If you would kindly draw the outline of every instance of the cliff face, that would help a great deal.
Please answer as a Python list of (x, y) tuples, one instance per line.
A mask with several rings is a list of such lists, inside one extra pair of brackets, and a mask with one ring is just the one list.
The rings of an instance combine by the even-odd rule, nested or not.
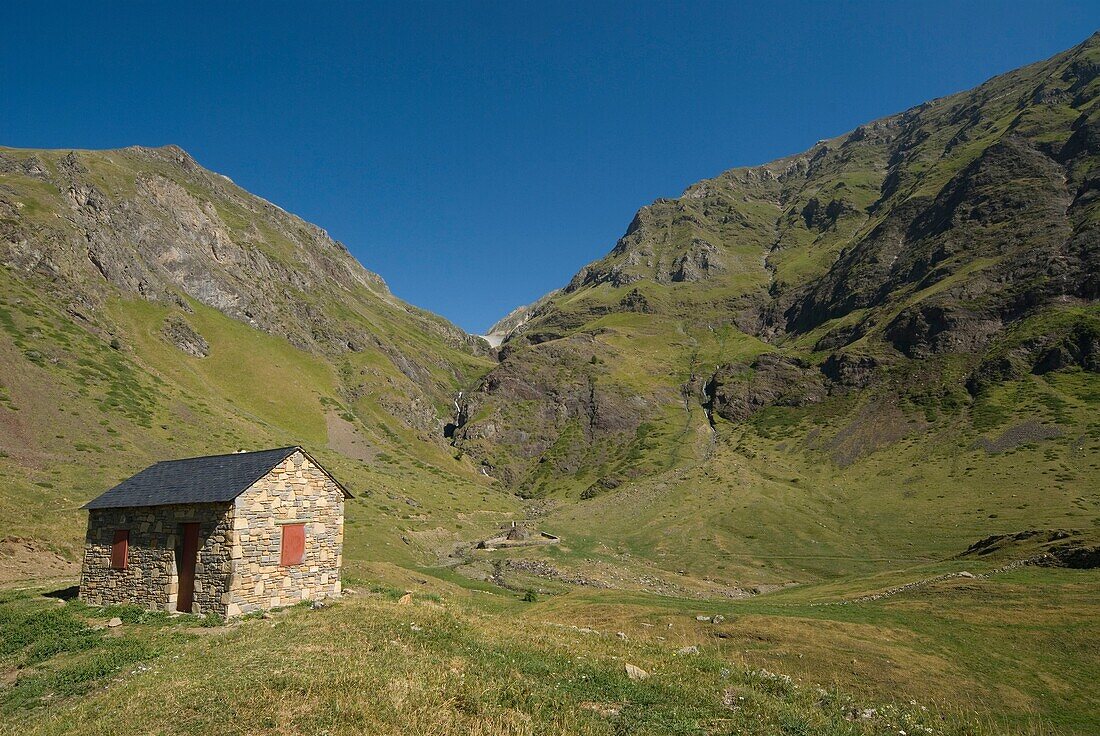
[[(412, 308), (391, 295), (381, 277), (363, 268), (341, 245), (318, 228), (240, 189), (225, 177), (203, 169), (183, 150), (173, 146), (156, 149), (135, 147), (116, 151), (77, 152), (0, 150), (0, 262), (18, 274), (48, 280), (70, 304), (73, 313), (85, 319), (111, 289), (157, 302), (183, 305), (186, 296), (263, 331), (284, 337), (301, 349), (325, 353), (360, 350), (378, 342), (368, 324), (372, 317), (408, 322), (412, 328), (432, 335), (455, 347), (477, 352), (480, 344), (441, 319)], [(346, 318), (342, 311), (349, 307), (361, 320)]]
[[(562, 449), (569, 467), (592, 468), (591, 478), (615, 471), (616, 459), (639, 454), (639, 425), (673, 421), (682, 402), (737, 421), (769, 406), (814, 403), (829, 395), (863, 390), (887, 377), (919, 371), (941, 394), (973, 393), (992, 382), (1063, 367), (1096, 371), (1100, 329), (1095, 303), (1100, 293), (1100, 106), (1100, 35), (1065, 53), (991, 80), (975, 89), (929, 102), (818, 144), (802, 154), (756, 167), (735, 169), (690, 187), (681, 197), (642, 207), (609, 255), (583, 268), (559, 293), (548, 295), (503, 344), (503, 361), (468, 398), (475, 420), (458, 433), (459, 444), (503, 464), (502, 474), (530, 492), (542, 487), (539, 470), (560, 438), (578, 432), (585, 438)], [(602, 429), (587, 416), (635, 416)], [(533, 402), (522, 418), (508, 415), (517, 400)], [(488, 433), (503, 438), (509, 452), (483, 444)], [(552, 363), (555, 391), (542, 390)]]

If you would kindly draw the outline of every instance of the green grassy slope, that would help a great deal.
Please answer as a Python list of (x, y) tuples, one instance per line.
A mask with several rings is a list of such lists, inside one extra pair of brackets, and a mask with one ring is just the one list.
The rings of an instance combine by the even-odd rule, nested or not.
[[(360, 496), (349, 509), (349, 526), (371, 529), (370, 535), (348, 535), (351, 557), (424, 562), (459, 536), (463, 525), (490, 529), (516, 504), (443, 441), (442, 428), (458, 388), (492, 366), (481, 345), (444, 321), (402, 303), (325, 234), (202, 169), (176, 148), (89, 152), (0, 150), (0, 227), (5, 235), (0, 268), (0, 514), (5, 538), (25, 538), (75, 560), (83, 535), (84, 515), (77, 507), (108, 487), (158, 459), (298, 443), (313, 451)], [(184, 351), (170, 327), (180, 324), (206, 346), (203, 358)], [(149, 193), (155, 185), (170, 194), (166, 202)]]
[(733, 586), (803, 582), (898, 561), (919, 562), (954, 554), (987, 533), (1099, 524), (1096, 407), (1100, 390), (1096, 168), (1100, 35), (1068, 52), (818, 144), (806, 153), (757, 167), (733, 170), (690, 187), (681, 197), (644, 207), (608, 256), (582, 269), (567, 287), (543, 300), (504, 343), (501, 362), (466, 395), (468, 421), (458, 432), (456, 446), (482, 460), (503, 483), (554, 508), (545, 523), (569, 536), (571, 551), (554, 550), (560, 564), (594, 569), (633, 560), (636, 567), (706, 588), (712, 579)]
[[(1100, 524), (1100, 466), (1100, 429), (1095, 420), (1095, 378), (1080, 372), (1003, 385), (969, 415), (928, 423), (924, 416), (889, 404), (842, 399), (806, 409), (772, 409), (742, 427), (718, 426), (721, 437), (706, 463), (636, 482), (575, 504), (563, 504), (541, 524), (566, 536), (576, 554), (559, 553), (558, 562), (588, 563), (626, 553), (637, 568), (678, 571), (738, 586), (810, 581), (847, 573), (875, 571), (884, 565), (913, 564), (950, 557), (984, 536), (1033, 528), (1097, 528)], [(858, 451), (864, 455), (847, 465), (848, 456)]]

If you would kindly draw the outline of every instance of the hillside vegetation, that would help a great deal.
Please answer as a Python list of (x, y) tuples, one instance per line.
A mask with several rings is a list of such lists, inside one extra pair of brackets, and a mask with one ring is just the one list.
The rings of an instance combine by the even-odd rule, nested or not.
[[(34, 591), (7, 592), (0, 600), (0, 667), (21, 666), (19, 679), (0, 693), (0, 733), (162, 733), (178, 727), (192, 733), (641, 734), (958, 734), (1094, 732), (1097, 701), (1088, 686), (1100, 672), (1091, 653), (1100, 642), (1090, 621), (1089, 584), (1064, 571), (1037, 577), (1024, 571), (981, 580), (952, 580), (935, 584), (921, 594), (845, 606), (815, 606), (797, 602), (704, 604), (644, 596), (570, 594), (526, 604), (501, 589), (468, 589), (378, 566), (372, 572), (415, 589), (411, 604), (398, 604), (403, 589), (353, 579), (344, 600), (315, 611), (301, 606), (225, 625), (120, 607), (99, 609), (34, 597)], [(1029, 600), (1035, 591), (1044, 594), (1044, 611), (1036, 614)], [(103, 628), (112, 615), (124, 621), (117, 629)], [(629, 676), (627, 665), (640, 668), (645, 676)]]
[[(729, 171), (641, 209), (610, 253), (534, 304), (517, 309), (489, 332), (494, 346), (400, 300), (320, 229), (244, 191), (173, 146), (99, 151), (0, 150), (0, 733), (169, 733), (177, 722), (193, 733), (748, 733), (831, 734), (1098, 733), (1100, 661), (1100, 211), (1100, 35), (1065, 53), (819, 143), (800, 156)], [(158, 459), (301, 443), (357, 496), (346, 507), (345, 586), (357, 592), (319, 610), (297, 608), (229, 623), (85, 606), (70, 598), (85, 528), (81, 504)], [(539, 545), (486, 545), (511, 525)], [(628, 662), (651, 676), (631, 679)]]
[[(78, 505), (158, 459), (291, 444), (307, 445), (359, 492), (348, 523), (376, 528), (374, 535), (350, 535), (353, 548), (374, 547), (372, 557), (413, 559), (402, 533), (426, 529), (434, 542), (455, 535), (458, 513), (486, 519), (515, 506), (507, 495), (488, 489), (488, 480), (444, 443), (442, 428), (456, 391), (493, 365), (484, 344), (437, 317), (403, 303), (322, 231), (241, 190), (225, 178), (201, 168), (179, 148), (63, 152), (0, 149), (0, 469), (2, 534), (75, 560), (86, 520)], [(446, 520), (427, 522), (432, 508), (446, 513)]]
[(800, 155), (730, 172), (691, 186), (681, 197), (643, 207), (609, 255), (583, 269), (564, 287), (492, 331), (506, 334), (499, 363), (468, 392), (455, 445), (481, 460), (493, 475), (551, 515), (541, 522), (567, 533), (577, 557), (560, 561), (596, 569), (606, 563), (715, 579), (727, 585), (800, 583), (849, 571), (940, 559), (989, 534), (1034, 528), (1095, 527), (1100, 521), (1100, 429), (1095, 412), (1100, 390), (1100, 211), (1096, 174), (1100, 151), (1100, 35), (1065, 53), (822, 142)]

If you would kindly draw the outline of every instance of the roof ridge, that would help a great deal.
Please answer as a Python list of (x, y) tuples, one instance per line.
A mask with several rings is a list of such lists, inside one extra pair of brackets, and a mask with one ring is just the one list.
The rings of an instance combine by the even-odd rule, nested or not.
[(167, 463), (178, 462), (189, 460), (210, 459), (215, 458), (257, 454), (265, 452), (274, 452), (282, 450), (304, 449), (299, 445), (292, 445), (266, 449), (213, 454), (170, 459), (157, 461), (154, 465), (150, 467)]

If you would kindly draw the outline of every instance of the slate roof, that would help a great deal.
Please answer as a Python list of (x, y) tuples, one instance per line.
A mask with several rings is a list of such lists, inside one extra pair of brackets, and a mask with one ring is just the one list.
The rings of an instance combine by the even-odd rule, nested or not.
[[(332, 478), (317, 462), (297, 446), (274, 449), (158, 462), (119, 484), (86, 504), (86, 509), (156, 506), (174, 504), (214, 503), (231, 501), (295, 452), (301, 450), (315, 465)], [(352, 496), (340, 483), (333, 479), (347, 498)]]

